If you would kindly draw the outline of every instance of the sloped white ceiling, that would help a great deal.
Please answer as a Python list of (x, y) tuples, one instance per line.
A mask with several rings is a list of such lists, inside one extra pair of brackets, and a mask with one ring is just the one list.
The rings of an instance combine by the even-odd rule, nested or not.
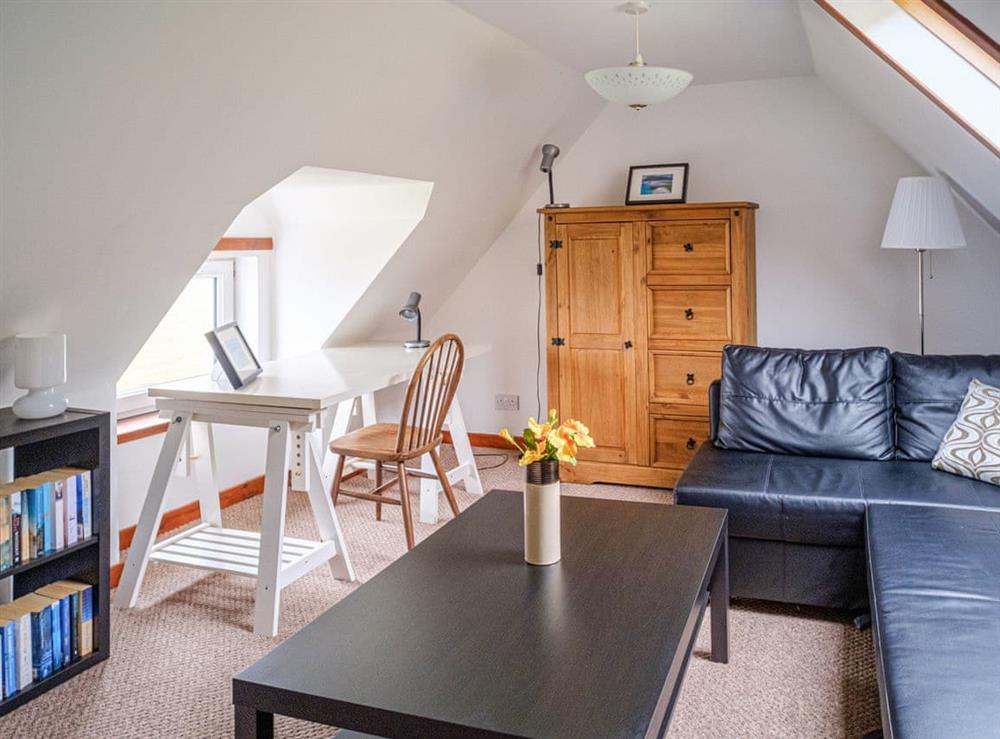
[[(602, 106), (576, 73), (446, 2), (366, 2), (206, 3), (94, 2), (2, 4), (2, 192), (0, 196), (0, 338), (24, 331), (57, 330), (68, 332), (71, 400), (96, 387), (109, 388), (241, 207), (304, 164), (434, 182), (434, 193), (424, 220), (351, 317), (354, 329), (362, 333), (387, 311), (394, 315), (401, 291), (422, 287), (431, 311), (494, 240), (536, 184), (536, 146), (545, 140), (572, 142)], [(0, 405), (13, 397), (8, 350), (0, 364)]]
[[(812, 74), (812, 61), (794, 0), (653, 0), (649, 11), (640, 18), (641, 49), (647, 64), (680, 67), (694, 73), (694, 85)], [(624, 0), (451, 0), (459, 6), (582, 73), (594, 67), (625, 65), (634, 57), (634, 21), (630, 16), (616, 11)]]
[(931, 101), (811, 0), (800, 0), (800, 10), (812, 52), (817, 75), (886, 134), (929, 172), (939, 172), (951, 178), (995, 218), (1000, 218), (1000, 160)]

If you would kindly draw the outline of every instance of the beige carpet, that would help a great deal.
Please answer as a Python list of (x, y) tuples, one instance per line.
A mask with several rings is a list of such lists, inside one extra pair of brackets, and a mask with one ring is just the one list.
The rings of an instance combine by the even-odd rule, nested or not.
[[(280, 636), (273, 639), (252, 634), (253, 580), (157, 564), (151, 564), (137, 609), (112, 611), (112, 658), (0, 720), (1, 737), (178, 737), (232, 737), (231, 677), (405, 552), (400, 510), (389, 506), (383, 522), (375, 522), (371, 503), (349, 498), (337, 506), (361, 583), (349, 585), (333, 580), (326, 568), (320, 568), (283, 591)], [(707, 616), (688, 672), (670, 730), (670, 737), (857, 737), (880, 726), (870, 632), (858, 632), (847, 622), (825, 613), (751, 603), (736, 603), (731, 612), (731, 662), (724, 666), (708, 661)], [(668, 494), (640, 488), (565, 485), (567, 494), (669, 503)], [(288, 507), (288, 534), (303, 537), (316, 537), (305, 495), (293, 494)], [(259, 496), (223, 511), (227, 526), (256, 529), (260, 513)], [(275, 725), (278, 737), (329, 737), (332, 729), (279, 717)], [(511, 460), (501, 468), (482, 472), (485, 488), (519, 488), (520, 472)], [(433, 532), (434, 526), (417, 524), (417, 540)], [(458, 490), (460, 506), (470, 505), (474, 497)], [(498, 459), (480, 458), (481, 467)], [(447, 523), (446, 504), (442, 503), (443, 521)]]

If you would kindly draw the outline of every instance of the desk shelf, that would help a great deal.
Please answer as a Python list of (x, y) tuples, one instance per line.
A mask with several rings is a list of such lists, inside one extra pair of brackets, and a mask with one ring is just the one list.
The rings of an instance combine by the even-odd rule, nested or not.
[[(260, 557), (260, 533), (236, 529), (222, 528), (202, 523), (173, 536), (154, 546), (150, 560), (215, 571), (227, 572), (254, 578), (258, 577)], [(335, 552), (335, 544), (331, 542), (318, 542), (284, 536), (282, 545), (281, 582), (282, 586), (291, 582), (328, 560)]]

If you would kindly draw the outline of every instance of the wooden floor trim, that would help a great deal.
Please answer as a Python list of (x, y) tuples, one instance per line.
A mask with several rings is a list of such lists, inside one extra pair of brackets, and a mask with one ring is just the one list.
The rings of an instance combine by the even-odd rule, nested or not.
[[(514, 447), (497, 434), (473, 433), (468, 434), (470, 442), (473, 447), (480, 447), (504, 449), (514, 451)], [(452, 439), (449, 431), (443, 431), (443, 443), (452, 444)], [(520, 437), (515, 437), (519, 443), (524, 441)]]

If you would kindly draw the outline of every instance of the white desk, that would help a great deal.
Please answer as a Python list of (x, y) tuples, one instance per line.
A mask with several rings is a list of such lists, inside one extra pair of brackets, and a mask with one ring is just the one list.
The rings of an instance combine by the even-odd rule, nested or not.
[[(319, 350), (301, 356), (264, 363), (262, 374), (248, 386), (235, 391), (221, 386), (204, 376), (149, 389), (161, 416), (171, 421), (154, 471), (118, 589), (117, 602), (122, 607), (134, 607), (149, 560), (240, 574), (257, 578), (254, 632), (276, 635), (281, 589), (326, 561), (335, 577), (352, 581), (356, 578), (330, 494), (336, 456), (328, 451), (329, 440), (345, 433), (359, 399), (364, 424), (376, 423), (374, 391), (407, 382), (422, 352), (405, 350), (397, 343), (373, 343)], [(216, 480), (212, 423), (267, 428), (267, 444), (261, 533), (223, 528)], [(192, 463), (201, 511), (201, 523), (157, 544), (156, 540), (168, 481), (189, 428), (195, 452)], [(466, 490), (480, 495), (482, 488), (457, 397), (446, 420), (458, 458), (458, 465), (447, 473), (451, 482), (463, 482)], [(295, 489), (306, 489), (320, 534), (320, 542), (285, 537), (284, 522), (290, 465)], [(440, 485), (434, 480), (421, 481), (420, 519), (436, 523)], [(489, 346), (466, 346), (466, 359), (487, 353)], [(290, 464), (289, 445), (294, 438), (297, 452)], [(429, 459), (422, 460), (423, 469), (434, 470)]]

